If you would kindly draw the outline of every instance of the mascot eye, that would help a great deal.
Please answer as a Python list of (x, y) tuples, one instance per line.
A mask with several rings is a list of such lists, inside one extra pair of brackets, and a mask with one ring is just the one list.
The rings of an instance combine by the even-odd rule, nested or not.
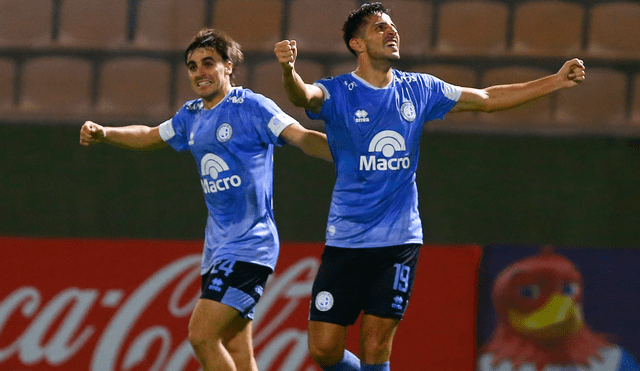
[(579, 284), (574, 282), (566, 282), (568, 283), (564, 283), (562, 287), (562, 291), (563, 295), (571, 296), (576, 295), (579, 291)]
[(526, 299), (530, 299), (535, 300), (539, 298), (540, 296), (540, 287), (537, 285), (527, 285), (529, 286), (524, 286), (519, 288), (519, 292), (520, 296)]

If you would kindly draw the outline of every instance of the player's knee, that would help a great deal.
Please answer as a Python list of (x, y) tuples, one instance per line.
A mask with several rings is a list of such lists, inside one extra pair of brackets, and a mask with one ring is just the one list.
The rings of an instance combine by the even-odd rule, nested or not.
[(238, 371), (244, 371), (257, 370), (257, 366), (255, 366), (256, 361), (255, 360), (253, 352), (251, 348), (236, 347), (231, 344), (227, 344), (223, 343), (223, 345), (233, 360), (235, 364)]
[(208, 342), (211, 341), (203, 332), (193, 328), (189, 328), (188, 339), (189, 342), (196, 353), (203, 351), (206, 347)]
[(372, 336), (361, 339), (360, 347), (362, 355), (362, 361), (366, 363), (373, 363), (373, 364), (388, 360), (390, 358), (392, 345), (392, 339), (386, 338), (380, 338)]
[(343, 358), (344, 349), (339, 348), (335, 343), (319, 340), (315, 341), (309, 341), (309, 353), (312, 358), (320, 367), (325, 368), (329, 367), (337, 363)]

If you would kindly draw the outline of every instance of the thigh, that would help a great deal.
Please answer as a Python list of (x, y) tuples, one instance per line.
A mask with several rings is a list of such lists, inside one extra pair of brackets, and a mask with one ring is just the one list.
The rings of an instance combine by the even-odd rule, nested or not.
[(228, 335), (228, 328), (237, 318), (241, 318), (237, 310), (224, 304), (210, 300), (201, 298), (197, 302), (190, 319), (189, 326), (189, 332), (194, 337), (202, 339), (221, 340)]
[(222, 344), (235, 364), (235, 368), (239, 371), (257, 371), (257, 366), (254, 357), (252, 339), (252, 320), (241, 317), (236, 309), (224, 304), (208, 299), (199, 299), (193, 312), (189, 324), (190, 339), (199, 339), (203, 342), (209, 344)]
[(360, 350), (361, 362), (369, 364), (377, 364), (387, 362), (390, 358), (393, 340), (400, 320), (393, 318), (383, 318), (366, 314), (362, 316), (360, 332)]
[(339, 362), (343, 357), (346, 347), (347, 327), (331, 323), (316, 321), (309, 321), (308, 330), (308, 340), (309, 352), (315, 362), (319, 364), (322, 368), (326, 368)]
[(308, 329), (310, 342), (324, 348), (330, 348), (334, 346), (344, 348), (346, 347), (347, 327), (330, 323), (317, 321), (309, 321)]
[(248, 370), (257, 371), (257, 367), (254, 356), (252, 337), (252, 321), (249, 319), (236, 316), (223, 332), (222, 335), (222, 340), (223, 344), (233, 359), (238, 371)]

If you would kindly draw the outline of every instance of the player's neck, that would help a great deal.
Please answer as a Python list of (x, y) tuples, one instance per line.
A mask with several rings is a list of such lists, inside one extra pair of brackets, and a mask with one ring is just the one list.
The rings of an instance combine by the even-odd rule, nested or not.
[(231, 84), (226, 84), (219, 90), (218, 90), (213, 94), (209, 96), (202, 97), (204, 108), (208, 110), (214, 107), (222, 101), (232, 88)]
[(380, 88), (387, 86), (392, 80), (393, 76), (390, 63), (371, 63), (369, 59), (369, 61), (359, 61), (358, 66), (354, 72), (358, 76), (366, 81), (373, 86)]

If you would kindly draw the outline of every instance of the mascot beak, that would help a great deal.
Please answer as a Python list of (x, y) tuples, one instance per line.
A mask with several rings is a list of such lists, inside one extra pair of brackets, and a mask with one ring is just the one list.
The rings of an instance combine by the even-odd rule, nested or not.
[(554, 293), (544, 306), (532, 312), (526, 313), (521, 313), (513, 309), (508, 309), (508, 318), (511, 325), (515, 330), (521, 333), (532, 337), (550, 340), (564, 338), (578, 331), (583, 325), (582, 307), (579, 303), (575, 303), (571, 297)]

